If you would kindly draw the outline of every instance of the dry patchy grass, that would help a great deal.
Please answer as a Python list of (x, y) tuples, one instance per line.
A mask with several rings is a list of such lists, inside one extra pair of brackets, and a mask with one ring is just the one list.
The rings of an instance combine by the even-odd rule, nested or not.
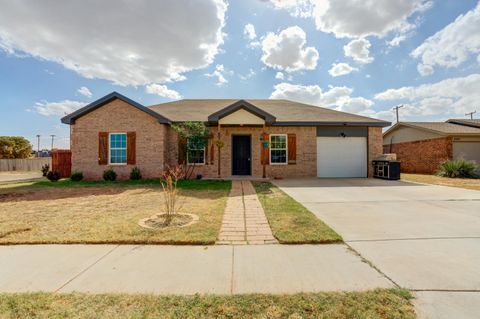
[(480, 190), (480, 179), (455, 178), (442, 177), (434, 175), (414, 174), (409, 174), (401, 173), (401, 180), (406, 181), (430, 184), (447, 186), (458, 187), (468, 189), (476, 190)]
[(8, 319), (12, 318), (74, 318), (78, 319), (91, 318), (206, 318), (296, 318), (331, 318), (340, 319), (351, 318), (388, 319), (411, 319), (415, 318), (414, 308), (410, 302), (411, 295), (408, 291), (399, 289), (377, 289), (371, 291), (355, 292), (308, 293), (289, 295), (272, 295), (260, 294), (238, 295), (219, 295), (167, 296), (111, 294), (92, 295), (86, 294), (54, 294), (44, 293), (0, 294), (0, 317)]
[(306, 208), (275, 186), (268, 182), (253, 182), (256, 191), (272, 230), (273, 235), (277, 238), (280, 243), (289, 244), (326, 243), (342, 242), (342, 238), (338, 234)]
[(102, 183), (96, 184), (91, 182), (75, 184), (66, 181), (55, 183), (45, 182), (13, 184), (0, 190), (0, 244), (39, 243), (135, 243), (158, 244), (214, 244), (219, 231), (230, 186), (229, 182), (190, 181), (179, 186), (180, 211), (200, 216), (199, 222), (188, 227), (151, 230), (143, 228), (138, 225), (139, 220), (163, 211), (163, 196), (158, 182), (126, 183)]

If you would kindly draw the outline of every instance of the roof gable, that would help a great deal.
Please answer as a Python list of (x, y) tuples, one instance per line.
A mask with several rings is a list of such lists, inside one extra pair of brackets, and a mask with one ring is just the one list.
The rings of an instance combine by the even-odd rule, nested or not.
[(76, 119), (77, 119), (88, 113), (89, 113), (116, 99), (121, 100), (134, 107), (158, 119), (159, 123), (165, 124), (169, 124), (170, 120), (156, 112), (116, 92), (113, 92), (89, 104), (66, 116), (61, 119), (61, 122), (65, 124), (74, 124)]
[(267, 123), (271, 124), (271, 123), (275, 122), (276, 118), (272, 115), (264, 111), (250, 103), (244, 100), (240, 100), (236, 102), (216, 112), (215, 112), (208, 116), (208, 122), (217, 122), (221, 119), (241, 109), (245, 110), (258, 117), (262, 119)]

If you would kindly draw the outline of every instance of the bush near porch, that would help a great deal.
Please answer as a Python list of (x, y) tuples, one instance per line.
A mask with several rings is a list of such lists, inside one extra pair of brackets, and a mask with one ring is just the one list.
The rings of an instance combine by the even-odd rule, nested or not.
[(200, 217), (199, 222), (188, 227), (151, 230), (140, 227), (138, 221), (163, 211), (163, 196), (159, 180), (147, 180), (112, 182), (99, 181), (101, 182), (60, 180), (54, 183), (47, 181), (0, 184), (0, 244), (31, 244), (102, 243), (161, 244), (213, 244), (218, 235), (231, 183), (227, 181), (182, 181), (178, 183), (180, 211), (196, 214)]

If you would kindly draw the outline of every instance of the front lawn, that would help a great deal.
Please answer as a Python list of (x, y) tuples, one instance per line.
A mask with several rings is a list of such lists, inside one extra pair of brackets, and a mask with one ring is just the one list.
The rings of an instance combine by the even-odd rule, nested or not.
[(480, 179), (456, 178), (441, 177), (434, 175), (415, 174), (411, 174), (401, 173), (401, 180), (408, 182), (415, 182), (429, 184), (448, 186), (457, 187), (468, 189), (476, 190), (480, 190)]
[(191, 213), (199, 216), (198, 223), (182, 228), (171, 228), (151, 230), (140, 227), (138, 221), (163, 211), (163, 194), (158, 180), (125, 181), (115, 182), (72, 182), (68, 180), (62, 180), (58, 182), (41, 181), (3, 184), (0, 188), (0, 244), (14, 244), (53, 243), (57, 244), (76, 243), (187, 244), (213, 244), (218, 235), (231, 183), (227, 181), (180, 181), (178, 185), (179, 193), (180, 212)]
[(146, 295), (106, 294), (97, 295), (76, 293), (70, 294), (35, 293), (13, 294), (0, 294), (0, 317), (6, 319), (21, 318), (25, 319), (34, 318), (169, 318), (287, 318), (295, 319), (300, 318), (331, 318), (342, 319), (346, 318), (393, 319), (406, 319), (415, 318), (414, 309), (410, 302), (411, 295), (408, 291), (399, 289), (379, 289), (365, 292), (339, 292), (280, 295), (251, 294), (247, 295), (162, 296)]
[(285, 244), (325, 243), (342, 242), (342, 237), (320, 220), (311, 212), (302, 205), (286, 194), (277, 187), (268, 182), (253, 182), (256, 191), (272, 230), (272, 232), (279, 242)]

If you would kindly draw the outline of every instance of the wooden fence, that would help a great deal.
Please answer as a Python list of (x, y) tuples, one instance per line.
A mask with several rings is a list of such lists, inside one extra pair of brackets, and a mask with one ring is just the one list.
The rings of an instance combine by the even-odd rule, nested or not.
[(51, 168), (52, 161), (51, 157), (39, 157), (41, 158), (18, 159), (0, 159), (0, 171), (41, 171), (42, 165), (48, 164)]
[(65, 150), (55, 149), (51, 152), (52, 156), (52, 163), (51, 170), (59, 172), (61, 177), (70, 177), (71, 173), (71, 151), (69, 150)]

